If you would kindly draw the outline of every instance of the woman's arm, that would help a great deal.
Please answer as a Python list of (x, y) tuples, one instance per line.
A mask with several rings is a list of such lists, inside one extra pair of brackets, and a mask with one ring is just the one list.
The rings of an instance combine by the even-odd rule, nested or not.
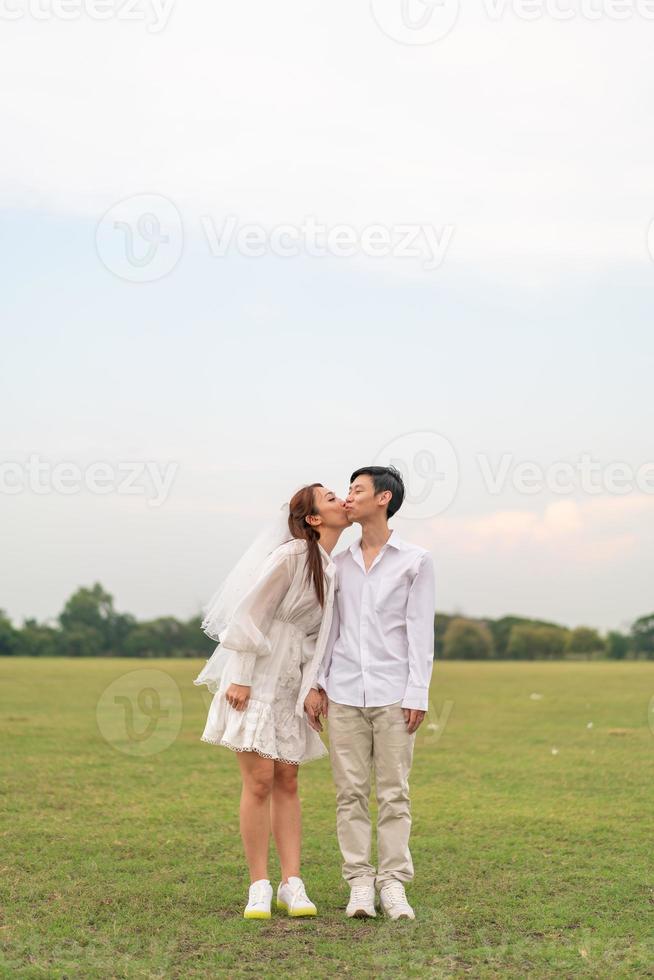
[(291, 585), (294, 571), (293, 555), (286, 552), (279, 554), (276, 549), (265, 563), (255, 584), (239, 602), (226, 628), (220, 635), (220, 642), (223, 647), (240, 653), (237, 670), (229, 677), (232, 684), (251, 685), (256, 658), (271, 653), (270, 642), (267, 635), (277, 611)]

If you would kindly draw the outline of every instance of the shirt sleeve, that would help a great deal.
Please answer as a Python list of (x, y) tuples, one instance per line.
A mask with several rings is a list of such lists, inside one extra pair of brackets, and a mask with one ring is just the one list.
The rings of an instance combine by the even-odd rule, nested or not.
[(220, 643), (224, 648), (241, 654), (230, 677), (230, 683), (251, 686), (256, 657), (270, 655), (271, 647), (267, 634), (278, 609), (289, 589), (294, 575), (289, 553), (277, 554), (273, 553), (263, 565), (258, 579), (237, 605), (225, 629), (220, 635)]
[(332, 619), (330, 629), (325, 648), (325, 652), (319, 667), (316, 680), (313, 685), (314, 689), (323, 690), (327, 690), (327, 679), (330, 668), (333, 648), (340, 631), (340, 621), (338, 597), (338, 592), (334, 600)]
[(409, 675), (402, 707), (424, 711), (428, 711), (429, 687), (433, 668), (434, 652), (435, 581), (433, 558), (427, 552), (422, 558), (408, 594), (406, 621), (409, 661)]

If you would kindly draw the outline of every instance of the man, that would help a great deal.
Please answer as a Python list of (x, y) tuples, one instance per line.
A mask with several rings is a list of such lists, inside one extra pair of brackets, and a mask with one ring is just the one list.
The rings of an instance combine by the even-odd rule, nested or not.
[[(402, 540), (387, 522), (400, 509), (405, 493), (401, 474), (393, 467), (368, 466), (353, 472), (345, 504), (349, 520), (361, 524), (362, 535), (349, 549), (336, 555), (337, 589), (331, 631), (317, 681), (304, 704), (311, 724), (320, 728), (319, 714), (329, 715), (330, 756), (337, 797), (337, 834), (343, 858), (342, 874), (352, 890), (346, 912), (349, 917), (375, 917), (375, 885), (383, 911), (392, 918), (415, 918), (402, 884), (413, 879), (414, 871), (409, 846), (411, 821), (408, 778), (411, 766), (416, 732), (427, 711), (434, 652), (435, 586), (433, 560), (425, 549)], [(371, 827), (369, 801), (373, 768), (378, 806), (378, 870), (371, 865)]]

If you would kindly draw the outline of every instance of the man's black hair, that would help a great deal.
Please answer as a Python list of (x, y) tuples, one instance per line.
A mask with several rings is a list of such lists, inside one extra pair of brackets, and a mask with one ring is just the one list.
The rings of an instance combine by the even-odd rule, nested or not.
[(402, 476), (398, 469), (393, 466), (386, 467), (380, 466), (365, 466), (356, 470), (349, 479), (351, 485), (359, 475), (368, 475), (372, 478), (375, 495), (388, 490), (393, 494), (387, 508), (387, 518), (390, 519), (401, 507), (405, 494), (405, 488)]

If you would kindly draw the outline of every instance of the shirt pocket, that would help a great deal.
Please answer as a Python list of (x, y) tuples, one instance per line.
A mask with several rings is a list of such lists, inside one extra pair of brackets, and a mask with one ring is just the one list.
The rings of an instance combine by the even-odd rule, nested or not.
[(385, 624), (392, 628), (404, 624), (406, 619), (406, 613), (409, 583), (405, 575), (401, 578), (381, 583), (377, 591), (374, 602), (375, 611)]

